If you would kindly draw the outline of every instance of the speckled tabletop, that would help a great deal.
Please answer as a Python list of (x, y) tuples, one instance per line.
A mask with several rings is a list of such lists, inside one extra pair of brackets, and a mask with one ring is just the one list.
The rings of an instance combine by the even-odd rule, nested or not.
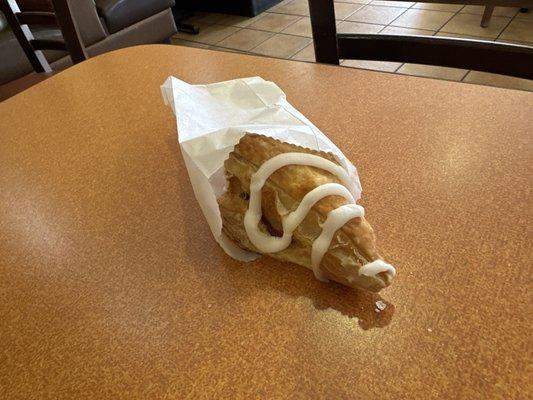
[[(531, 292), (531, 173), (533, 114), (533, 93), (172, 46), (154, 45), (126, 49), (92, 58), (0, 104), (0, 399), (317, 399), (525, 399), (531, 396), (532, 301)], [(276, 82), (287, 94), (289, 100), (333, 139), (358, 167), (364, 190), (362, 202), (385, 255), (399, 269), (394, 285), (377, 295), (316, 281), (308, 269), (263, 259), (246, 265), (228, 258), (215, 243), (194, 198), (176, 140), (174, 115), (162, 102), (159, 86), (170, 74), (192, 83), (205, 83), (256, 75)], [(388, 306), (378, 314), (375, 301), (382, 300)]]

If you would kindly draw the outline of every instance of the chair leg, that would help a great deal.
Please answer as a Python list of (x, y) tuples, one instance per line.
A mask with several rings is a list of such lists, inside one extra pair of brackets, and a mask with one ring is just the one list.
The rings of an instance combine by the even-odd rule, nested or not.
[(316, 62), (339, 65), (339, 61), (336, 28), (334, 8), (334, 4), (333, 0), (309, 0), (309, 6), (312, 25), (312, 32), (313, 36)]
[(201, 29), (197, 26), (192, 24), (185, 23), (181, 23), (181, 22), (176, 24), (178, 32), (183, 32), (193, 34), (199, 34), (200, 30)]
[(494, 6), (486, 6), (484, 12), (481, 22), (481, 27), (488, 27), (490, 21), (494, 10)]

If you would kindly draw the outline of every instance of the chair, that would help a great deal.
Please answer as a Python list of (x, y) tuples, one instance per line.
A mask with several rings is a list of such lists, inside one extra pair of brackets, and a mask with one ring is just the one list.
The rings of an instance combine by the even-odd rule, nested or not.
[[(68, 0), (51, 0), (53, 7), (53, 11), (21, 11), (15, 0), (0, 0), (0, 8), (30, 63), (37, 74), (30, 74), (0, 87), (0, 101), (5, 99), (45, 79), (52, 74), (51, 67), (41, 50), (62, 50), (68, 52), (73, 63), (78, 63), (87, 59), (88, 57), (80, 36), (79, 31), (70, 11)], [(49, 25), (59, 27), (64, 40), (40, 39), (34, 39), (28, 25)]]
[(333, 0), (309, 0), (310, 12), (316, 59), (317, 62), (339, 65), (339, 59), (356, 59), (415, 63), (476, 70), (480, 71), (513, 76), (528, 79), (533, 79), (533, 48), (524, 46), (504, 44), (500, 43), (438, 37), (367, 34), (337, 34), (335, 22), (334, 4)]
[[(171, 36), (176, 33), (176, 27), (171, 8), (174, 4), (175, 0), (70, 0), (69, 3), (72, 16), (77, 25), (84, 46), (88, 55), (92, 57), (114, 50), (136, 45), (167, 42)], [(34, 71), (5, 17), (0, 12), (0, 85), (8, 83)], [(63, 70), (73, 64), (67, 51), (44, 50), (43, 52), (51, 67), (55, 71)], [(37, 39), (63, 39), (61, 31), (57, 26), (37, 26), (30, 26), (32, 35)], [(51, 0), (17, 0), (18, 5), (22, 11), (53, 11), (53, 6)]]
[[(1, 9), (31, 64), (36, 72), (51, 72), (50, 65), (40, 50), (61, 50), (68, 51), (73, 63), (78, 63), (88, 58), (79, 33), (76, 23), (72, 17), (69, 6), (68, 0), (52, 0), (54, 12), (36, 11), (29, 11), (21, 12), (15, 0), (1, 0)], [(53, 40), (34, 39), (28, 25), (57, 25), (61, 30), (63, 37), (63, 41)]]

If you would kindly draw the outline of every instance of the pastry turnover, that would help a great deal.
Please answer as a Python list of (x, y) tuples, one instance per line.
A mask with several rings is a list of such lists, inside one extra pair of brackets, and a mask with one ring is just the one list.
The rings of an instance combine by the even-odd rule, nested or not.
[(357, 287), (376, 292), (390, 285), (395, 273), (394, 268), (383, 261), (376, 247), (374, 231), (364, 217), (364, 209), (356, 204), (343, 183), (345, 172), (333, 155), (308, 149), (256, 134), (245, 134), (224, 163), (227, 180), (227, 190), (218, 200), (223, 222), (223, 232), (238, 245), (244, 249), (263, 254), (282, 261), (292, 262), (312, 269), (319, 280), (330, 279), (351, 287)]

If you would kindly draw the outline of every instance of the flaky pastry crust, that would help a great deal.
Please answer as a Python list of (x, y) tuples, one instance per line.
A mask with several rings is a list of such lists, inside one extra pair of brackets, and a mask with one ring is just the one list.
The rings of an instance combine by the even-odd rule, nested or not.
[[(255, 252), (259, 252), (248, 239), (243, 222), (245, 213), (248, 208), (249, 189), (251, 177), (264, 162), (279, 154), (291, 152), (300, 152), (318, 155), (338, 164), (334, 156), (328, 153), (320, 152), (282, 142), (265, 136), (246, 133), (224, 163), (227, 180), (227, 190), (218, 200), (223, 222), (223, 232), (242, 248)], [(357, 287), (377, 292), (391, 283), (392, 275), (386, 271), (373, 276), (359, 275), (359, 269), (362, 265), (382, 258), (377, 250), (374, 231), (365, 218), (353, 218), (336, 232), (329, 248), (321, 262), (321, 270), (327, 278), (351, 287)], [(291, 165), (281, 168), (271, 175), (262, 189), (262, 208), (263, 218), (260, 225), (261, 230), (276, 236), (282, 236), (281, 217), (296, 209), (303, 197), (314, 188), (325, 183), (340, 183), (339, 178), (324, 170), (308, 166)], [(300, 225), (294, 231), (291, 245), (284, 250), (266, 255), (281, 261), (292, 262), (311, 269), (311, 248), (314, 241), (321, 233), (321, 225), (325, 220), (329, 212), (348, 202), (341, 196), (327, 196), (315, 204)]]

